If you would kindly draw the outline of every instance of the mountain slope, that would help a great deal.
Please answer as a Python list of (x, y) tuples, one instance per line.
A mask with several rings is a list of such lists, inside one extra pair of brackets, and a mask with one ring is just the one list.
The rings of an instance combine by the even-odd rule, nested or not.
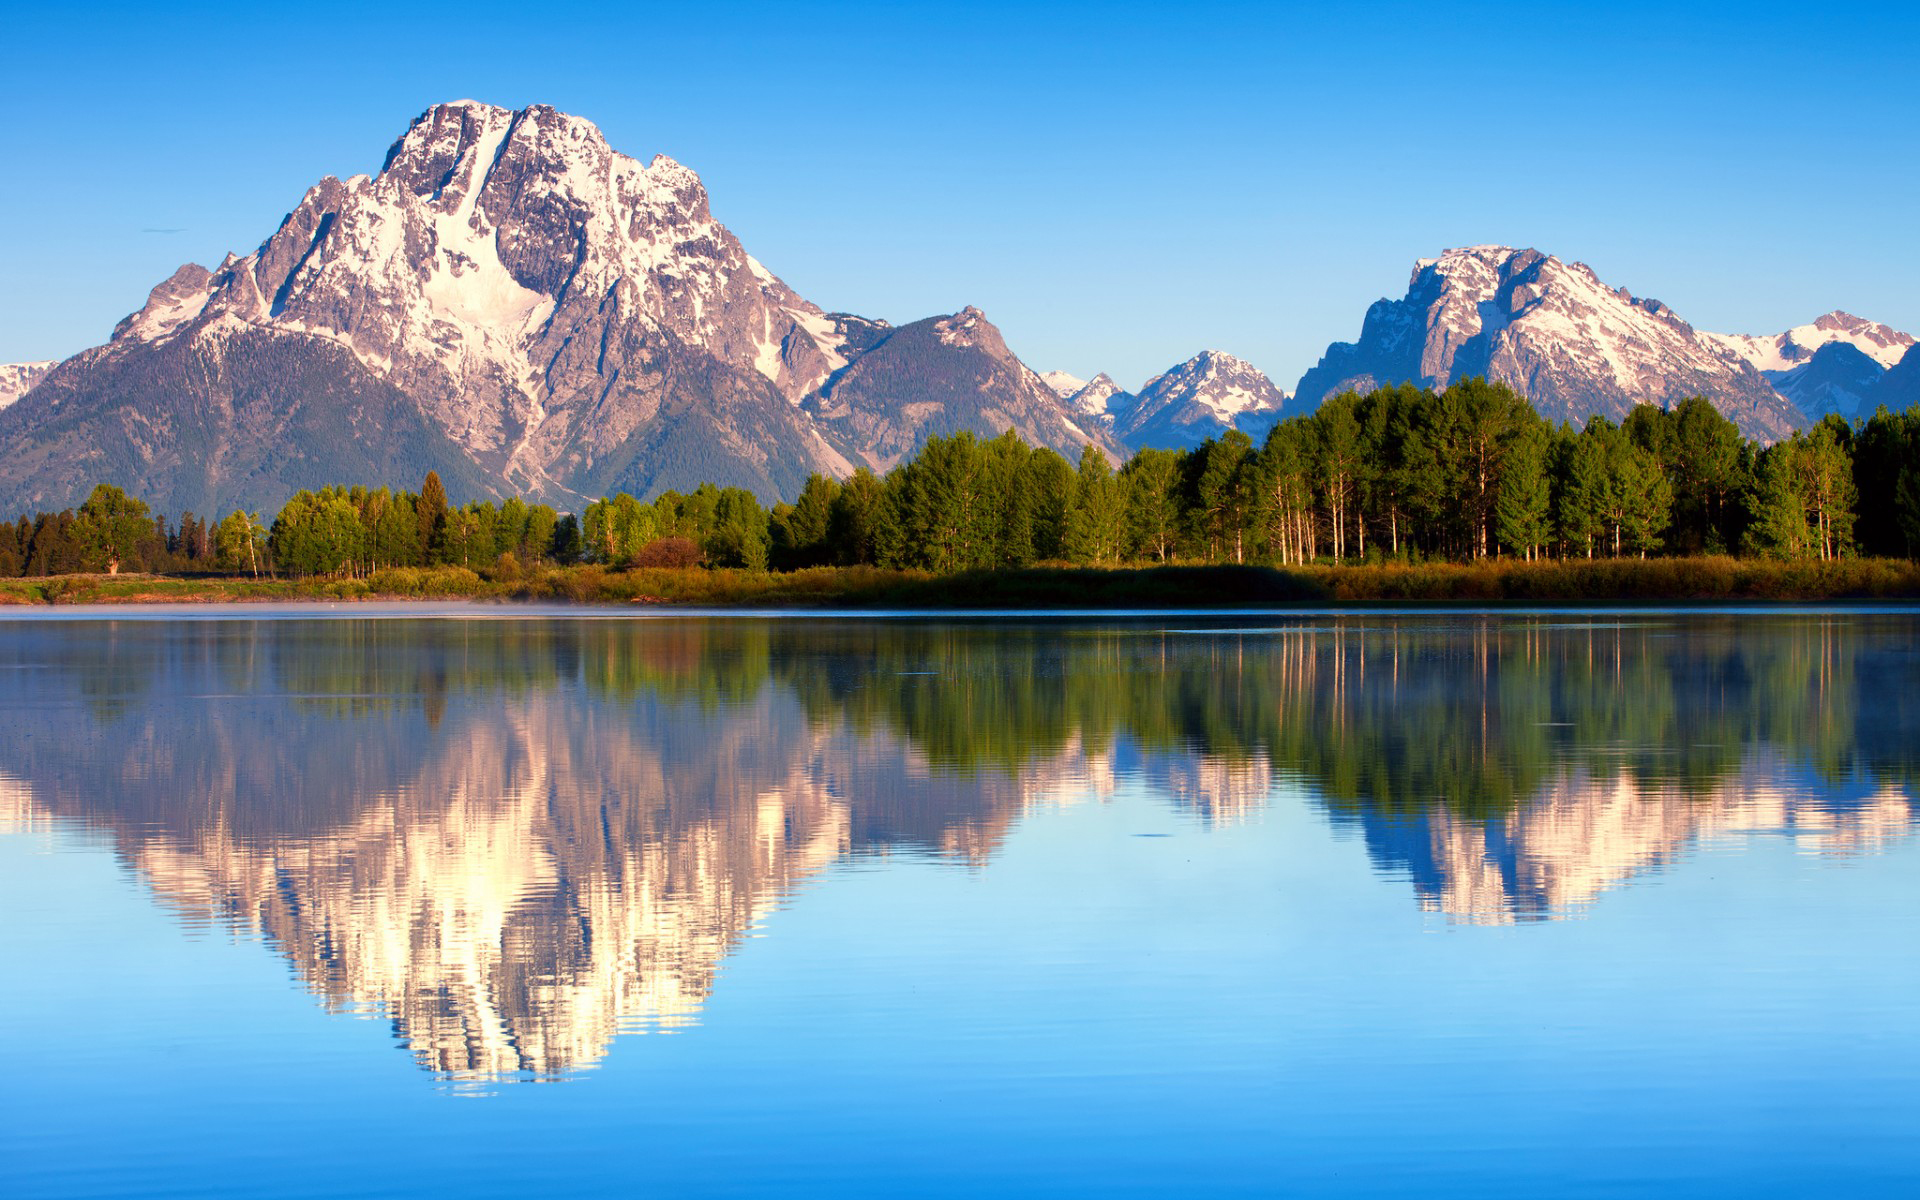
[(1864, 411), (1867, 416), (1883, 405), (1891, 411), (1910, 410), (1920, 405), (1920, 345), (1909, 348), (1899, 362), (1885, 373), (1864, 400)]
[(1278, 421), (1287, 397), (1264, 373), (1232, 355), (1208, 349), (1149, 381), (1116, 423), (1116, 433), (1131, 447), (1187, 448), (1235, 427), (1258, 437)]
[(6, 414), (29, 418), (29, 429), (7, 437), (0, 479), (12, 512), (53, 511), (73, 504), (99, 482), (117, 482), (168, 515), (223, 513), (253, 497), (273, 497), (342, 480), (414, 483), (429, 469), (440, 469), (454, 494), (487, 495), (488, 479), (396, 386), (374, 375), (345, 348), (327, 339), (220, 325), (193, 339), (175, 339), (134, 354), (88, 353), (59, 367)]
[(1805, 425), (1805, 418), (1772, 388), (1752, 365), (1693, 328), (1664, 305), (1605, 285), (1589, 267), (1528, 250), (1480, 245), (1454, 250), (1416, 264), (1404, 299), (1377, 301), (1368, 311), (1358, 343), (1335, 343), (1298, 384), (1297, 402), (1309, 408), (1335, 392), (1406, 382), (1437, 388), (1476, 375), (1512, 385), (1548, 418), (1582, 423), (1594, 412), (1622, 420), (1639, 403), (1669, 404), (1692, 395), (1704, 395), (1749, 434), (1773, 440)]
[(1125, 451), (1102, 430), (1075, 422), (1054, 390), (1010, 352), (999, 332), (976, 307), (892, 329), (873, 327), (860, 332), (871, 341), (817, 393), (803, 402), (825, 433), (838, 444), (853, 447), (849, 456), (879, 471), (891, 467), (927, 437), (969, 430), (990, 434), (1012, 428), (1032, 444), (1052, 446), (1076, 460), (1083, 445), (1092, 442), (1118, 463)]
[[(189, 264), (159, 286), (107, 343), (59, 366), (48, 383), (0, 417), (0, 503), (72, 503), (68, 489), (110, 467), (120, 484), (169, 510), (193, 503), (277, 507), (294, 475), (411, 485), (425, 468), (469, 482), (455, 497), (523, 492), (567, 507), (613, 486), (646, 492), (708, 480), (790, 497), (811, 470), (839, 474), (875, 457), (857, 422), (821, 425), (808, 401), (834, 378), (844, 407), (871, 409), (896, 457), (930, 432), (966, 425), (993, 434), (1000, 419), (1071, 455), (1087, 440), (1062, 405), (992, 334), (979, 353), (1002, 363), (992, 372), (966, 354), (946, 356), (977, 396), (907, 413), (904, 392), (849, 381), (848, 367), (893, 337), (884, 323), (825, 313), (768, 272), (713, 216), (699, 176), (663, 155), (644, 165), (612, 150), (593, 124), (540, 105), (517, 111), (466, 101), (430, 108), (394, 143), (377, 175), (320, 180), (258, 249), (209, 271)], [(393, 446), (330, 449), (278, 444), (284, 430), (256, 419), (203, 426), (195, 405), (245, 409), (250, 401), (225, 392), (226, 356), (237, 345), (261, 356), (268, 341), (287, 382), (273, 394), (289, 411), (322, 426), (335, 393), (387, 406), (383, 424), (361, 411), (361, 442), (392, 425)], [(234, 469), (233, 464), (310, 463), (294, 472)], [(367, 474), (371, 463), (407, 463), (409, 475)], [(57, 395), (65, 431), (56, 439), (45, 425)], [(961, 386), (930, 368), (934, 388)]]

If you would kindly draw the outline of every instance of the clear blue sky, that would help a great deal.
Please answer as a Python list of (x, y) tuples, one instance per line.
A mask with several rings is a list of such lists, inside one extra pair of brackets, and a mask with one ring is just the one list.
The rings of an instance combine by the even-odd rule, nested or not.
[(1368, 302), (1403, 292), (1413, 259), (1478, 241), (1527, 245), (1592, 264), (1607, 281), (1665, 301), (1702, 329), (1772, 333), (1838, 307), (1920, 334), (1920, 5), (1607, 5), (1573, 15), (1537, 5), (776, 5), (679, 3), (663, 6), (411, 6), (98, 5), (11, 14), (1, 78), (0, 361), (63, 356), (98, 342), (176, 265), (253, 249), (318, 176), (376, 170), (387, 146), (429, 103), (466, 96), (512, 106), (544, 101), (597, 122), (617, 149), (641, 158), (663, 151), (702, 173), (717, 213), (767, 265), (820, 305), (902, 321), (979, 304), (1037, 370), (1109, 371), (1128, 387), (1207, 346), (1240, 354), (1289, 388), (1332, 340), (1354, 338)]

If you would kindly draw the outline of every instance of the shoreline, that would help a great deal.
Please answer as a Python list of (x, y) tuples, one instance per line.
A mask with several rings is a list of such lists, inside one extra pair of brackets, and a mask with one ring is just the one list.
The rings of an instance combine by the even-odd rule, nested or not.
[(213, 576), (81, 575), (0, 579), (0, 612), (165, 609), (185, 612), (204, 607), (415, 607), (437, 603), (510, 610), (520, 607), (638, 612), (751, 611), (1005, 613), (1066, 612), (1208, 613), (1409, 608), (1439, 611), (1613, 605), (1630, 609), (1740, 605), (1886, 605), (1920, 601), (1920, 562), (1860, 558), (1820, 561), (1690, 558), (1516, 562), (1326, 565), (1283, 568), (1244, 566), (1037, 567), (945, 575), (864, 567), (819, 567), (784, 573), (706, 568), (609, 570), (598, 566), (557, 567), (490, 576), (459, 567), (390, 569), (362, 579), (261, 579)]

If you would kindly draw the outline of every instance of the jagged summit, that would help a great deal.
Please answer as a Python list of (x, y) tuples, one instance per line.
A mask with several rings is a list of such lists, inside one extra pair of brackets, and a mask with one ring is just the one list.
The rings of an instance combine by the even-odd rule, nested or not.
[(1180, 447), (1194, 445), (1233, 427), (1252, 434), (1262, 434), (1280, 418), (1287, 396), (1263, 373), (1243, 360), (1221, 351), (1206, 350), (1148, 381), (1116, 424), (1116, 431), (1132, 446)]
[(1107, 373), (1101, 372), (1067, 397), (1067, 406), (1082, 417), (1100, 423), (1105, 427), (1111, 427), (1114, 422), (1133, 402), (1136, 397), (1122, 389)]
[[(393, 143), (376, 175), (320, 179), (257, 249), (207, 270), (189, 264), (161, 283), (107, 344), (62, 364), (26, 402), (62, 403), (69, 419), (50, 430), (29, 410), (1, 424), (0, 499), (27, 505), (69, 502), (102, 468), (169, 509), (279, 504), (291, 490), (344, 478), (409, 481), (432, 465), (462, 494), (527, 493), (565, 505), (618, 488), (644, 494), (709, 480), (792, 496), (810, 470), (844, 475), (856, 461), (884, 467), (936, 428), (954, 424), (993, 434), (1009, 426), (1071, 454), (1105, 435), (1079, 430), (1054, 394), (1011, 355), (999, 333), (976, 307), (939, 319), (945, 369), (989, 388), (962, 405), (914, 411), (916, 376), (894, 371), (892, 389), (847, 386), (856, 359), (912, 329), (826, 311), (795, 293), (715, 219), (699, 175), (662, 154), (644, 164), (612, 149), (594, 123), (540, 104), (517, 110), (465, 100), (428, 108)], [(846, 406), (874, 408), (896, 433), (883, 453), (816, 417), (829, 391)], [(132, 430), (110, 411), (134, 378), (142, 414)], [(338, 429), (351, 426), (372, 458), (342, 456)], [(206, 437), (205, 421), (233, 423)]]
[(1309, 408), (1335, 392), (1407, 382), (1438, 387), (1475, 375), (1512, 385), (1548, 417), (1582, 423), (1595, 412), (1622, 419), (1638, 403), (1668, 404), (1692, 395), (1705, 395), (1750, 434), (1777, 439), (1806, 421), (1755, 369), (1656, 300), (1636, 297), (1624, 287), (1610, 287), (1585, 263), (1568, 263), (1534, 249), (1472, 245), (1417, 262), (1402, 300), (1380, 300), (1370, 307), (1357, 343), (1335, 343), (1298, 384), (1298, 401)]

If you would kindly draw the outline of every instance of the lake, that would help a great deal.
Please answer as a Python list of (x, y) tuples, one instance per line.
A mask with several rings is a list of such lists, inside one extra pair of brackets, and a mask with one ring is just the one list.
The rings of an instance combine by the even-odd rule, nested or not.
[(0, 1099), (0, 1193), (10, 1196), (1281, 1194), (1491, 1196), (1911, 1194), (1920, 1169), (1920, 613), (1915, 610), (1392, 612), (966, 618), (616, 614), (452, 607), (441, 610), (157, 612), (0, 620), (0, 1013), (9, 1059)]

